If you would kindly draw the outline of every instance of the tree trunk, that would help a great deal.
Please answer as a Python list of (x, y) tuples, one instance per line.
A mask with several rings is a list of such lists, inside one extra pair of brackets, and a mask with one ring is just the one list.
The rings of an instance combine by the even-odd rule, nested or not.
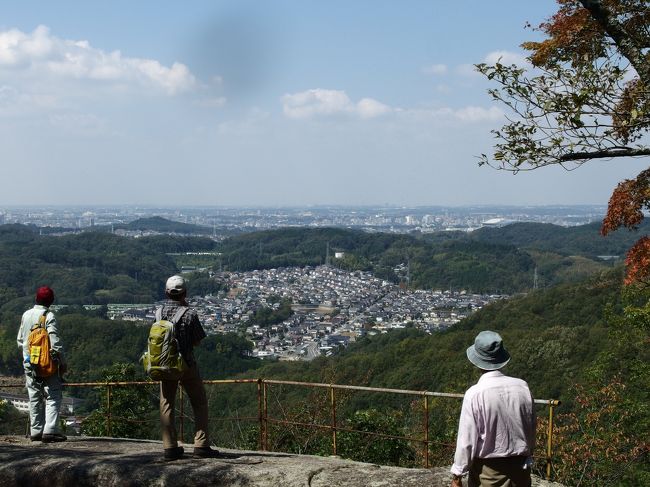
[(601, 0), (579, 0), (583, 7), (589, 11), (591, 15), (611, 38), (613, 39), (620, 53), (628, 59), (638, 74), (641, 81), (647, 89), (650, 88), (650, 57), (642, 52), (642, 46), (637, 46), (631, 36), (626, 32), (624, 28), (615, 18), (611, 16), (607, 8), (603, 5)]

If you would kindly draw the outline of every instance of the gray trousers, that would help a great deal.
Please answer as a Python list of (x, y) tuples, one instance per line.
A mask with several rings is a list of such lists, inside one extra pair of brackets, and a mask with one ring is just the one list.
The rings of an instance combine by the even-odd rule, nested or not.
[(43, 434), (51, 434), (60, 432), (59, 412), (62, 399), (62, 385), (59, 377), (56, 373), (54, 376), (43, 378), (36, 378), (26, 375), (26, 386), (29, 398), (30, 432), (31, 436)]

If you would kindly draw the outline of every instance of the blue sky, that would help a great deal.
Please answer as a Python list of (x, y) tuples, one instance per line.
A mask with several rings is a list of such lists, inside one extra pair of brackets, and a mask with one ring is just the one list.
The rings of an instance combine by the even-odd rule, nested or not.
[(0, 181), (0, 205), (104, 204), (294, 206), (328, 204), (354, 205), (577, 204), (605, 204), (616, 182), (643, 169), (642, 161), (598, 161), (571, 172), (552, 168), (516, 175), (477, 166), (476, 155), (491, 150), (491, 130), (504, 122), (504, 111), (486, 95), (487, 83), (471, 69), (473, 64), (499, 58), (522, 63), (524, 52), (517, 46), (537, 35), (524, 27), (526, 21), (536, 25), (556, 10), (552, 0), (452, 1), (232, 1), (17, 2), (5, 7), (0, 22), (0, 158), (4, 176)]

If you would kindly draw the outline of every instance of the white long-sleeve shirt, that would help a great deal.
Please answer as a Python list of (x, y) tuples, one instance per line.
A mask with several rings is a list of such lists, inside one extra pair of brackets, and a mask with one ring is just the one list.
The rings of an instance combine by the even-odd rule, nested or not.
[(61, 360), (63, 360), (63, 347), (58, 332), (57, 322), (53, 313), (47, 310), (45, 306), (36, 304), (33, 308), (26, 310), (22, 316), (21, 323), (17, 336), (17, 346), (22, 349), (23, 359), (29, 355), (28, 344), (28, 339), (31, 329), (39, 320), (42, 315), (46, 312), (46, 318), (45, 327), (48, 333), (50, 340), (50, 349), (57, 352)]
[(477, 384), (468, 389), (464, 396), (460, 418), (454, 463), (451, 469), (452, 474), (463, 475), (468, 472), (471, 462), (474, 458), (496, 458), (516, 456), (532, 456), (534, 447), (536, 422), (533, 398), (526, 382), (520, 379), (509, 377), (498, 371), (484, 372)]

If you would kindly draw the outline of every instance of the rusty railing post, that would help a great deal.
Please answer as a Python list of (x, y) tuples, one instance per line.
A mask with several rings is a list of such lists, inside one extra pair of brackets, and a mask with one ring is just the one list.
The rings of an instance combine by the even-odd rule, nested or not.
[(264, 380), (263, 395), (263, 421), (264, 425), (263, 432), (263, 451), (268, 451), (268, 385)]
[(112, 389), (111, 385), (107, 385), (107, 436), (112, 438), (111, 409), (111, 401)]
[(429, 447), (429, 399), (427, 395), (424, 395), (424, 416), (425, 414), (424, 423), (424, 435), (425, 457), (425, 468), (430, 468)]
[(549, 402), (549, 417), (547, 437), (546, 465), (546, 478), (550, 480), (552, 467), (552, 451), (553, 429), (553, 423), (554, 401)]
[(263, 451), (263, 432), (264, 426), (262, 404), (262, 379), (258, 377), (257, 384), (258, 413), (259, 430), (258, 441), (258, 449)]
[(332, 453), (335, 457), (337, 454), (337, 432), (336, 421), (337, 423), (336, 414), (336, 407), (335, 390), (330, 383), (330, 393), (331, 415), (332, 442)]
[(179, 385), (179, 389), (180, 411), (180, 429), (179, 427), (181, 441), (184, 442), (184, 391), (183, 387), (180, 383)]

